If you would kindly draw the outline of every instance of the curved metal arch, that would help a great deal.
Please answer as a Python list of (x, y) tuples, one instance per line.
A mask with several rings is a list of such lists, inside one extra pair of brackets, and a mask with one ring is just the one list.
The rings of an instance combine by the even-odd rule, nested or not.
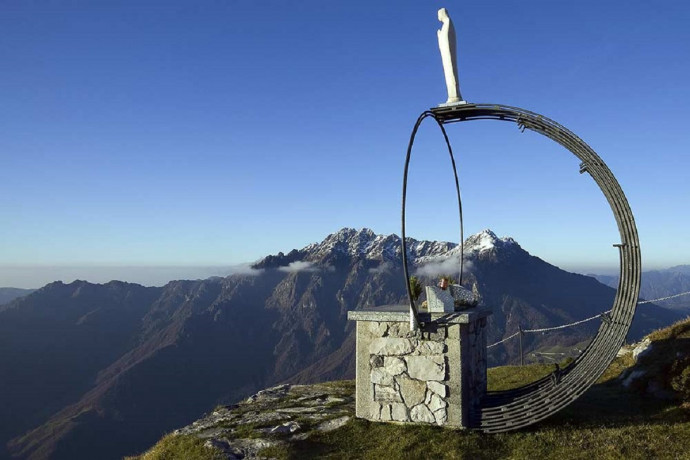
[[(580, 172), (590, 174), (608, 201), (618, 226), (621, 242), (618, 246), (620, 258), (620, 279), (611, 313), (601, 325), (595, 337), (577, 359), (567, 367), (538, 381), (516, 389), (498, 392), (489, 392), (483, 400), (481, 409), (470, 422), (473, 428), (489, 433), (514, 430), (540, 421), (563, 408), (581, 396), (603, 373), (615, 356), (623, 342), (631, 324), (639, 296), (641, 269), (641, 254), (638, 235), (633, 215), (622, 189), (605, 163), (587, 144), (565, 127), (542, 115), (519, 108), (494, 104), (465, 104), (431, 109), (431, 115), (425, 112), (420, 116), (411, 137), (406, 159), (405, 174), (406, 180), (411, 149), (419, 125), (426, 116), (433, 116), (441, 128), (450, 149), (450, 144), (442, 124), (484, 119), (514, 122), (523, 130), (528, 129), (543, 135), (560, 144), (581, 160)], [(403, 264), (411, 307), (417, 313), (411, 297), (404, 239), (405, 213), (405, 183), (403, 193)]]
[[(406, 206), (407, 184), (409, 165), (412, 149), (417, 132), (422, 123), (427, 117), (431, 117), (435, 120), (441, 131), (444, 137), (449, 154), (454, 175), (460, 222), (460, 235), (461, 257), (464, 251), (464, 235), (462, 205), (459, 182), (455, 160), (451, 145), (442, 121), (438, 119), (432, 111), (425, 111), (419, 117), (413, 129), (408, 145), (404, 170), (402, 197), (402, 227), (401, 231), (402, 249), (402, 257), (403, 267), (411, 315), (411, 326), (413, 330), (417, 329), (420, 323), (418, 311), (412, 295), (407, 257), (406, 228)], [(463, 270), (463, 262), (461, 258), (460, 265), (460, 283), (462, 282)]]

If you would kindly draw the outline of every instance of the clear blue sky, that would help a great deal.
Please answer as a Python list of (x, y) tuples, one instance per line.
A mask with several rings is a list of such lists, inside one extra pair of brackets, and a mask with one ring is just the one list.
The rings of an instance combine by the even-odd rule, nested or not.
[[(636, 215), (646, 269), (690, 263), (689, 202), (690, 3), (684, 2), (507, 1), (503, 2), (159, 1), (2, 2), (0, 14), (0, 285), (38, 286), (50, 280), (37, 274), (58, 266), (89, 267), (75, 277), (97, 280), (96, 267), (110, 266), (109, 276), (125, 279), (133, 272), (112, 267), (234, 265), (314, 242), (343, 227), (369, 227), (378, 233), (398, 233), (403, 156), (413, 123), (422, 110), (445, 101), (445, 88), (436, 39), (438, 7), (447, 6), (457, 29), (461, 88), (466, 101), (512, 105), (539, 112), (567, 126), (596, 150), (618, 178)], [(498, 234), (513, 236), (526, 250), (560, 266), (574, 270), (601, 271), (617, 265), (617, 230), (608, 206), (590, 177), (578, 174), (578, 161), (567, 151), (534, 133), (520, 133), (513, 124), (472, 121), (448, 129), (457, 153), (465, 210), (466, 234), (490, 227)], [(411, 171), (409, 232), (418, 238), (458, 240), (451, 174), (437, 129), (430, 123), (422, 128)]]

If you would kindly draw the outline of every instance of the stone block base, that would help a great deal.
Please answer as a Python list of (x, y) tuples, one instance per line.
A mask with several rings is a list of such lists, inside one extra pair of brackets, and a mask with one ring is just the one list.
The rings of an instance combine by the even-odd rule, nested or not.
[(482, 397), (486, 390), (486, 339), (485, 330), (487, 310), (474, 310), (470, 312), (436, 316), (423, 330), (411, 332), (409, 326), (409, 313), (385, 311), (351, 311), (348, 315), (349, 319), (357, 321), (356, 352), (356, 416), (373, 421), (388, 421), (422, 423), (467, 428), (472, 412), (479, 409)]

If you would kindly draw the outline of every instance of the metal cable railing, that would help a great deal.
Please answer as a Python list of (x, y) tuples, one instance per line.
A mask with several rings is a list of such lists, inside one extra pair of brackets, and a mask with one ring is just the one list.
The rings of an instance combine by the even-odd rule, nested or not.
[[(609, 314), (613, 310), (608, 310), (588, 318), (570, 323), (552, 327), (533, 329), (522, 329), (507, 337), (499, 341), (487, 346), (487, 348), (491, 348), (507, 341), (517, 336), (521, 333), (534, 333), (545, 332), (567, 328), (591, 321), (595, 319), (602, 318)], [(687, 295), (690, 295), (690, 291), (655, 299), (648, 300), (637, 302), (638, 305), (658, 302), (675, 298)]]

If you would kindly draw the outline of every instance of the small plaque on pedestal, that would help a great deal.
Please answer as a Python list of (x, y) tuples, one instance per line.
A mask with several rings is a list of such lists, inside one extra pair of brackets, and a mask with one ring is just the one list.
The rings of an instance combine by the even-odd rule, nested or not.
[(475, 307), (478, 302), (477, 295), (470, 290), (458, 284), (450, 284), (446, 290), (436, 286), (426, 286), (426, 291), (428, 310), (429, 313), (438, 312), (448, 313)]
[(454, 300), (449, 290), (444, 290), (436, 286), (426, 286), (426, 291), (428, 310), (430, 313), (439, 312), (445, 312), (447, 313), (455, 311)]

